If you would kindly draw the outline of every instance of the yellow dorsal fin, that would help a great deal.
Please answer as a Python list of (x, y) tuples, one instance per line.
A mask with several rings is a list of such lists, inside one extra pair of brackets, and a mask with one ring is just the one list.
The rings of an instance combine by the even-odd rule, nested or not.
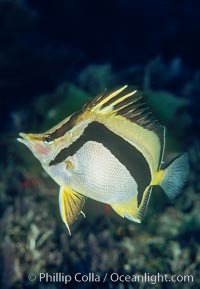
[(63, 221), (66, 225), (70, 235), (71, 235), (70, 229), (69, 227), (77, 218), (80, 213), (81, 213), (84, 215), (82, 211), (81, 211), (83, 207), (85, 201), (85, 197), (74, 191), (69, 187), (62, 187), (60, 188), (59, 197), (59, 204), (61, 216)]
[(104, 112), (113, 111), (115, 105), (116, 105), (128, 98), (129, 98), (137, 92), (136, 90), (132, 91), (128, 93), (122, 93), (128, 86), (126, 85), (110, 93), (106, 93), (106, 91), (100, 95), (96, 97), (86, 104), (86, 108), (93, 112), (99, 112), (103, 113)]
[(142, 93), (131, 89), (126, 85), (110, 93), (105, 91), (104, 93), (98, 96), (91, 100), (84, 106), (83, 111), (88, 111), (95, 114), (100, 115), (107, 115), (120, 116), (125, 118), (142, 126), (153, 130), (157, 128), (161, 128), (161, 125), (157, 123), (157, 120), (153, 117), (151, 112), (149, 110), (148, 106), (146, 105), (142, 96)]
[(124, 101), (129, 98), (137, 92), (136, 90), (132, 91), (128, 93), (122, 93), (128, 86), (126, 85), (119, 89), (118, 89), (111, 93), (105, 94), (107, 93), (102, 94), (101, 96), (96, 98), (95, 105), (90, 109), (93, 111), (105, 112), (110, 111), (114, 111), (114, 107), (118, 104), (123, 102)]

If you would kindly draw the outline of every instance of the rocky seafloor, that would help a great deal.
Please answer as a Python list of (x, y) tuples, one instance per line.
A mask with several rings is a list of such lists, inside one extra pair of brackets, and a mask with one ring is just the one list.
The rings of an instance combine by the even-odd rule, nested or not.
[[(90, 272), (100, 276), (102, 282), (107, 272), (107, 278), (103, 284), (104, 288), (184, 288), (192, 288), (197, 289), (200, 283), (200, 222), (199, 175), (200, 171), (199, 162), (199, 99), (200, 89), (198, 80), (200, 72), (180, 74), (180, 60), (175, 59), (168, 67), (158, 59), (151, 62), (145, 67), (134, 67), (127, 71), (123, 71), (115, 75), (109, 65), (97, 66), (90, 66), (79, 74), (78, 78), (73, 83), (63, 83), (51, 94), (41, 95), (31, 102), (25, 103), (23, 107), (12, 115), (13, 134), (1, 136), (0, 145), (0, 259), (0, 277), (2, 288), (36, 288), (40, 289), (69, 288), (102, 288), (102, 284), (92, 279), (85, 282), (70, 282), (66, 285), (63, 281), (57, 282), (39, 282), (39, 274), (47, 272), (53, 276), (57, 272), (73, 277), (79, 272), (88, 277)], [(188, 150), (190, 158), (191, 170), (189, 182), (186, 188), (174, 202), (169, 202), (161, 190), (154, 190), (143, 223), (137, 224), (121, 218), (114, 213), (108, 206), (89, 200), (84, 210), (86, 218), (80, 217), (72, 227), (71, 237), (61, 220), (58, 205), (58, 186), (50, 179), (27, 149), (16, 141), (16, 133), (22, 131), (29, 131), (40, 132), (52, 126), (68, 114), (78, 109), (93, 93), (98, 93), (106, 86), (112, 87), (124, 81), (129, 81), (146, 90), (147, 98), (160, 119), (169, 128), (166, 159), (174, 157), (179, 151)], [(111, 277), (114, 272), (123, 275), (165, 274), (178, 276), (193, 275), (194, 282), (154, 282), (154, 278), (149, 282), (114, 282)], [(178, 81), (179, 86), (175, 85)]]

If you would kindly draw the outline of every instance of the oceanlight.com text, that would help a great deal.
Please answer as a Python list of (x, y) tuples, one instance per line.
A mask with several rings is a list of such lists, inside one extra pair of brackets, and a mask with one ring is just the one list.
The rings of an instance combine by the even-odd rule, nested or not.
[(106, 273), (102, 274), (93, 273), (91, 272), (87, 274), (82, 274), (80, 271), (73, 275), (71, 274), (67, 274), (59, 272), (50, 274), (46, 272), (42, 272), (38, 274), (38, 276), (34, 273), (29, 273), (28, 278), (30, 282), (51, 283), (61, 283), (66, 284), (71, 283), (99, 283), (110, 282), (115, 283), (119, 282), (124, 283), (147, 283), (151, 284), (162, 283), (194, 283), (194, 279), (193, 275), (173, 275), (160, 273), (154, 274), (147, 273), (141, 274), (120, 274), (114, 272), (110, 274)]
[(110, 273), (110, 280), (113, 282), (123, 282), (142, 283), (148, 283), (152, 284), (168, 282), (175, 283), (193, 283), (194, 280), (193, 275), (172, 275), (160, 273), (155, 274), (145, 273), (142, 275), (138, 274), (130, 275), (125, 275), (116, 273), (112, 273), (111, 275)]

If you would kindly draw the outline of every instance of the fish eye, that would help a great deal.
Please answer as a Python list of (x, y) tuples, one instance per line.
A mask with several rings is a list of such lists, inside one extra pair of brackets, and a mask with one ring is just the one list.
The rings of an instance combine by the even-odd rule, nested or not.
[(54, 140), (50, 135), (46, 135), (45, 137), (44, 135), (43, 142), (45, 145), (49, 145), (53, 144)]

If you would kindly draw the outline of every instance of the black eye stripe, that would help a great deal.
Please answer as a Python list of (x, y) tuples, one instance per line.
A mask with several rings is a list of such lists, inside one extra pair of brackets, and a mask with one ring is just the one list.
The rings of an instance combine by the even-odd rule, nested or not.
[(77, 112), (73, 114), (66, 123), (65, 123), (60, 127), (55, 130), (55, 131), (48, 135), (53, 139), (51, 140), (54, 140), (63, 136), (70, 130), (74, 127), (78, 116), (81, 113)]

